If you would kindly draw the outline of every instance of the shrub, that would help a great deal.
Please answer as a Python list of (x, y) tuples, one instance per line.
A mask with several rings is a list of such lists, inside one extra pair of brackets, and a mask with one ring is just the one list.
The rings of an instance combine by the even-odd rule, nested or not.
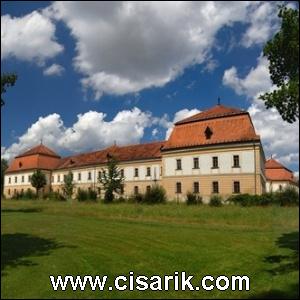
[(299, 205), (299, 194), (295, 187), (289, 186), (287, 186), (283, 191), (279, 192), (276, 193), (276, 196), (278, 204), (282, 206), (288, 206)]
[(51, 191), (47, 196), (48, 196), (47, 198), (51, 201), (66, 201), (66, 199), (63, 195), (56, 191), (55, 192)]
[(96, 191), (92, 190), (88, 190), (88, 200), (93, 201), (97, 201), (97, 195)]
[(122, 196), (121, 196), (115, 199), (116, 204), (117, 203), (122, 203), (126, 202), (126, 198), (125, 198)]
[(248, 194), (236, 194), (238, 195), (233, 195), (229, 197), (226, 201), (227, 202), (234, 203), (236, 205), (246, 206), (250, 206), (253, 205), (253, 199), (252, 195)]
[(189, 205), (198, 205), (203, 203), (202, 201), (202, 197), (199, 195), (194, 193), (188, 192), (186, 196), (186, 204)]
[(83, 190), (79, 188), (77, 191), (77, 193), (76, 197), (79, 202), (87, 201), (88, 199), (88, 192), (85, 190)]
[(144, 195), (140, 193), (135, 194), (131, 195), (128, 199), (128, 202), (133, 203), (142, 203), (144, 200)]
[(261, 195), (254, 195), (253, 197), (254, 199), (257, 198), (256, 203), (257, 201), (256, 205), (266, 206), (274, 204), (276, 204), (277, 200), (274, 194), (272, 193), (265, 193)]
[(24, 197), (27, 199), (35, 199), (36, 197), (36, 193), (34, 193), (32, 189), (27, 189), (25, 193), (24, 192)]
[(149, 190), (145, 193), (144, 198), (142, 202), (149, 204), (158, 204), (165, 203), (167, 199), (166, 198), (166, 192), (164, 188), (162, 186), (158, 185), (152, 185)]
[(222, 197), (218, 195), (215, 195), (211, 196), (210, 200), (209, 205), (215, 207), (219, 207), (223, 205), (222, 198)]

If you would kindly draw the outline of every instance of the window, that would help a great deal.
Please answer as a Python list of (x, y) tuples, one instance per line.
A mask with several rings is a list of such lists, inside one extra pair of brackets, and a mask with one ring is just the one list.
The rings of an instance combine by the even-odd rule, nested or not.
[(21, 181), (23, 184), (24, 180), (24, 176), (21, 177)]
[(120, 190), (121, 195), (125, 194), (124, 193), (124, 185), (122, 183)]
[(151, 176), (151, 168), (149, 167), (147, 167), (147, 171), (146, 176)]
[(213, 133), (210, 127), (207, 126), (205, 132), (204, 131), (206, 138), (206, 139), (210, 139)]
[(138, 170), (139, 172), (138, 168), (135, 168), (134, 171), (134, 176), (137, 177), (138, 177), (138, 172), (139, 174)]
[(238, 168), (240, 167), (239, 156), (240, 155), (234, 155), (233, 158), (233, 167)]
[(15, 178), (15, 183), (17, 183), (17, 175)]
[(151, 189), (151, 186), (149, 185), (147, 186), (146, 187), (146, 192), (149, 193)]
[(213, 193), (219, 193), (219, 185), (218, 181), (213, 181), (212, 186)]
[(139, 192), (139, 190), (138, 186), (134, 186), (134, 193), (136, 196)]
[(212, 168), (218, 168), (218, 156), (217, 158), (216, 156), (212, 158), (213, 162), (212, 160), (213, 166)]
[(91, 177), (91, 172), (88, 172), (88, 180), (89, 180), (93, 179)]
[(10, 195), (10, 189), (8, 189), (8, 195)]
[(81, 173), (78, 173), (78, 179), (77, 177), (78, 181), (81, 181)]
[(176, 168), (177, 170), (181, 170), (182, 168), (181, 159), (177, 159), (176, 162)]
[(182, 192), (182, 189), (181, 182), (177, 182), (176, 185), (176, 193), (178, 194)]
[(121, 177), (124, 177), (124, 169), (121, 169), (120, 172)]
[(31, 175), (28, 175), (28, 182), (32, 181), (31, 180)]
[(282, 185), (279, 185), (279, 190), (281, 193), (282, 189)]
[(57, 178), (57, 182), (60, 182), (60, 175), (58, 175)]
[(234, 181), (234, 184), (233, 189), (234, 193), (240, 193), (240, 182), (238, 181)]
[(64, 181), (65, 183), (66, 180), (66, 174), (63, 175)]
[(193, 158), (193, 163), (194, 167), (192, 168), (196, 169), (199, 169), (199, 158), (197, 157), (195, 158)]
[(199, 193), (199, 182), (194, 182), (193, 186), (194, 188), (194, 193)]
[(102, 176), (101, 175), (101, 171), (98, 171), (98, 178), (99, 180)]
[(11, 184), (11, 177), (8, 178), (8, 183)]

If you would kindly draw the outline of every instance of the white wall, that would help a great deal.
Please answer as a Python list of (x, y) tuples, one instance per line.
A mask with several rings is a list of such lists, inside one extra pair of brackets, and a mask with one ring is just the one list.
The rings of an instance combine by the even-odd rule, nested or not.
[[(123, 166), (118, 168), (124, 169), (124, 173), (125, 181), (132, 181), (147, 180), (152, 181), (156, 178), (158, 180), (161, 178), (160, 173), (160, 164), (148, 165), (144, 165), (142, 164), (138, 166)], [(75, 169), (72, 170), (74, 181), (74, 183), (90, 183), (97, 182), (98, 176), (98, 172), (106, 168), (99, 167), (95, 167), (97, 168)], [(54, 176), (54, 184), (63, 184), (64, 175), (68, 174), (68, 171), (54, 171), (52, 175)], [(139, 176), (134, 178), (134, 171), (135, 167), (139, 169)], [(151, 176), (146, 176), (147, 172), (147, 167), (151, 167)], [(91, 172), (91, 180), (88, 180), (88, 172)], [(81, 181), (78, 181), (78, 173), (81, 173)], [(58, 175), (60, 175), (60, 182), (58, 182)]]
[(292, 185), (287, 181), (281, 181), (283, 182), (278, 181), (274, 182), (270, 181), (267, 181), (266, 184), (266, 192), (273, 192), (280, 191), (280, 186), (284, 189), (288, 186), (292, 186), (299, 190), (298, 186)]
[[(163, 162), (165, 167), (165, 176), (192, 175), (228, 174), (237, 173), (253, 173), (255, 168), (254, 162), (255, 160), (254, 151), (250, 150), (245, 151), (241, 151), (223, 152), (216, 152), (209, 154), (187, 155), (183, 155), (177, 154), (176, 156), (163, 158)], [(239, 155), (240, 164), (240, 168), (233, 168), (233, 155)], [(218, 156), (219, 169), (212, 169), (212, 157)], [(193, 158), (198, 156), (199, 160), (199, 169), (193, 169)], [(181, 158), (182, 164), (182, 170), (176, 170), (176, 160)]]
[[(8, 186), (6, 187), (13, 186), (18, 186), (27, 185), (31, 185), (31, 184), (28, 179), (29, 175), (31, 175), (34, 173), (32, 172), (22, 172), (24, 173), (10, 174), (5, 175), (4, 180), (4, 186)], [(24, 182), (22, 182), (22, 176), (24, 176)], [(17, 183), (15, 183), (15, 177), (17, 177)], [(11, 178), (11, 183), (9, 183), (9, 178)]]

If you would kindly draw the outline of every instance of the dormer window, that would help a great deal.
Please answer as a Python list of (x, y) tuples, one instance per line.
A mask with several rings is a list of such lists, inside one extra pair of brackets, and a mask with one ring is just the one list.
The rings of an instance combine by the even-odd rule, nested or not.
[(22, 166), (22, 162), (19, 162), (19, 168), (23, 167)]
[(210, 127), (207, 126), (204, 133), (205, 133), (206, 139), (210, 139), (213, 133)]

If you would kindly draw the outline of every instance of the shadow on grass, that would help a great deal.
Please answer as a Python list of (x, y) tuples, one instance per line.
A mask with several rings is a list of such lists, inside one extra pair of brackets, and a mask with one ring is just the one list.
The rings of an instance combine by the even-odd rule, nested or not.
[(26, 213), (31, 213), (40, 212), (43, 210), (40, 208), (25, 208), (21, 209), (1, 209), (1, 213), (15, 213), (19, 212)]
[(7, 267), (30, 266), (38, 265), (28, 258), (34, 256), (41, 256), (48, 255), (52, 252), (50, 251), (64, 247), (66, 246), (58, 243), (51, 239), (42, 238), (28, 234), (21, 233), (17, 233), (13, 234), (1, 234), (1, 276), (6, 275), (4, 271)]
[[(268, 263), (272, 264), (272, 269), (267, 271), (273, 276), (280, 275), (288, 275), (288, 273), (299, 270), (299, 232), (292, 232), (283, 234), (277, 239), (275, 243), (279, 248), (283, 248), (293, 250), (289, 255), (277, 255), (269, 256), (265, 257), (264, 261)], [(263, 292), (253, 296), (251, 299), (299, 299), (299, 283), (295, 284), (286, 286), (285, 290), (277, 290), (275, 289)]]
[(265, 262), (275, 264), (275, 267), (268, 271), (273, 275), (277, 275), (284, 274), (298, 270), (299, 260), (299, 232), (293, 232), (287, 233), (282, 235), (277, 239), (276, 244), (279, 248), (286, 248), (292, 250), (292, 253), (288, 255), (277, 255), (269, 256), (265, 258)]

